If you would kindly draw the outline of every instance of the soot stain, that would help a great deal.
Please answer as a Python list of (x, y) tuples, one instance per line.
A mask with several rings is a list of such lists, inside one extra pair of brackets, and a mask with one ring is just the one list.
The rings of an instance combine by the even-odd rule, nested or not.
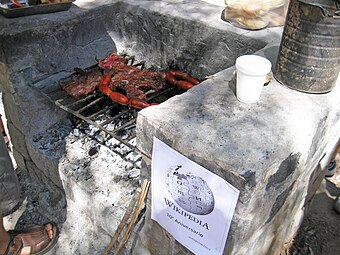
[(290, 186), (279, 195), (276, 199), (273, 205), (269, 216), (265, 224), (267, 224), (277, 213), (281, 208), (286, 200), (295, 183), (294, 181)]
[(266, 191), (267, 191), (274, 186), (281, 183), (291, 175), (294, 171), (298, 165), (299, 159), (301, 157), (301, 153), (294, 153), (296, 154), (291, 154), (281, 163), (277, 172), (270, 177), (266, 186)]
[(249, 171), (248, 171), (242, 175), (243, 176), (247, 183), (250, 187), (254, 187), (256, 184), (255, 172)]

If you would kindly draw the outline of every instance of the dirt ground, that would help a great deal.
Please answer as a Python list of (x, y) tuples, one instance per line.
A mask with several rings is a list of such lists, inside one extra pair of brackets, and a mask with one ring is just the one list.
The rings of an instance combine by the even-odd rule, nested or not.
[(334, 203), (336, 196), (340, 196), (340, 153), (338, 153), (336, 158), (337, 164), (336, 173), (331, 177), (326, 177), (314, 197), (310, 206), (309, 210), (295, 239), (289, 255), (340, 255), (340, 215), (333, 208)]

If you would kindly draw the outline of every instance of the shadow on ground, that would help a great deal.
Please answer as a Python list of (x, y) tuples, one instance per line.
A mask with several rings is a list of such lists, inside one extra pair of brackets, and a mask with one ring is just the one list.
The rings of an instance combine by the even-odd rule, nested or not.
[(337, 169), (335, 174), (331, 177), (325, 178), (313, 199), (296, 238), (295, 238), (293, 246), (289, 255), (336, 255), (340, 254), (340, 215), (333, 208), (335, 198), (340, 195), (340, 154), (338, 154), (336, 159), (337, 161)]

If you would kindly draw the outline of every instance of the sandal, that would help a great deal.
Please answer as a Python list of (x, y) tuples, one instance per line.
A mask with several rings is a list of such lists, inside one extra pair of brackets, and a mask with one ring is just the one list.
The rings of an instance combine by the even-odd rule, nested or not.
[(16, 244), (12, 238), (11, 239), (7, 247), (5, 253), (4, 251), (3, 255), (15, 255), (19, 254), (19, 253), (22, 248), (22, 242), (18, 243), (17, 241)]
[(12, 230), (8, 231), (11, 238), (11, 240), (4, 254), (5, 255), (40, 255), (44, 254), (52, 249), (56, 243), (58, 235), (58, 231), (56, 225), (53, 223), (48, 223), (52, 225), (53, 237), (54, 238), (50, 239), (46, 231), (45, 226), (35, 226), (29, 229), (25, 230)]

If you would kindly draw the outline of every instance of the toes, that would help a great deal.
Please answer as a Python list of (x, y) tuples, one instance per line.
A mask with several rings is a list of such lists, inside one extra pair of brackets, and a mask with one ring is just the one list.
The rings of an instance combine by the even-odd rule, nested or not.
[(45, 227), (45, 229), (50, 239), (54, 238), (53, 237), (53, 233), (54, 235), (53, 230), (53, 226), (50, 224), (46, 224)]

